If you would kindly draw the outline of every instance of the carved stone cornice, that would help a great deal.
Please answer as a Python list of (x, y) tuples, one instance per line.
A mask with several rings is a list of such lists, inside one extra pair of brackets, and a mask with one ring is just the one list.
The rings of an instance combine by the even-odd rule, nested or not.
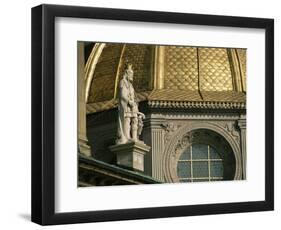
[[(202, 96), (201, 97), (197, 91), (190, 91), (186, 92), (182, 90), (173, 90), (161, 89), (159, 90), (155, 90), (137, 93), (138, 102), (142, 102), (146, 106), (149, 108), (153, 108), (190, 109), (215, 109), (242, 110), (246, 110), (246, 96), (244, 93), (234, 92), (201, 92)], [(108, 110), (117, 107), (118, 103), (115, 99), (106, 101), (91, 103), (87, 103), (87, 113), (93, 113)]]
[(198, 101), (148, 101), (148, 106), (151, 108), (171, 108), (186, 109), (184, 108), (193, 109), (246, 109), (246, 103), (242, 102), (218, 102)]

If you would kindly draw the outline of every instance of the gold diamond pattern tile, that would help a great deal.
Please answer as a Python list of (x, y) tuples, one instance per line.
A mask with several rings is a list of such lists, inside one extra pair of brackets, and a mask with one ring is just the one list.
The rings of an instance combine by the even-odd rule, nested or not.
[(199, 48), (199, 64), (200, 86), (201, 90), (210, 91), (229, 91), (233, 90), (232, 77), (226, 48)]
[(164, 77), (165, 75), (164, 87), (167, 89), (190, 90), (198, 90), (198, 77), (197, 56), (197, 52), (196, 48), (192, 47), (170, 46), (165, 46), (165, 56)]
[[(152, 62), (151, 62), (153, 46), (147, 45), (126, 45), (122, 59), (122, 63), (121, 70), (120, 74), (122, 75), (124, 72), (125, 66), (125, 62), (131, 63), (133, 65), (134, 75), (134, 79), (133, 83), (134, 87), (137, 92), (143, 91), (149, 89), (150, 81), (152, 77), (152, 73), (151, 68)], [(120, 79), (123, 76), (119, 76), (119, 81)]]

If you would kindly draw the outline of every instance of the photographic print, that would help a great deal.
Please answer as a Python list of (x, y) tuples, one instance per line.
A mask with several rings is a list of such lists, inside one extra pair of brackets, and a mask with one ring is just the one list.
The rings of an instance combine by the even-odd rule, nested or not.
[(78, 169), (78, 187), (116, 185), (206, 182), (246, 179), (246, 56), (246, 49), (238, 48), (196, 47), (187, 46), (88, 42), (78, 41), (77, 45), (78, 53), (78, 150), (79, 154)]
[(157, 218), (274, 210), (274, 20), (269, 18), (259, 18), (102, 8), (75, 6), (44, 5), (32, 7), (32, 199), (31, 218), (33, 222), (45, 225)]

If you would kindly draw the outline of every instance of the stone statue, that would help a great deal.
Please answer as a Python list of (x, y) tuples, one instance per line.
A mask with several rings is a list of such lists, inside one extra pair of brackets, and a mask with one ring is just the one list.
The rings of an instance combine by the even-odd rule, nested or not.
[(138, 110), (138, 101), (137, 103), (135, 92), (132, 84), (133, 80), (133, 72), (132, 65), (128, 64), (126, 68), (123, 76), (119, 83), (118, 100), (118, 136), (115, 145), (109, 146), (110, 151), (116, 154), (116, 161), (117, 165), (123, 166), (127, 168), (132, 168), (133, 170), (144, 171), (144, 157), (150, 150), (150, 146), (148, 146), (143, 142), (139, 140), (143, 127), (143, 120), (146, 116)]
[(133, 80), (133, 72), (132, 65), (128, 64), (124, 74), (122, 78), (119, 83), (118, 106), (118, 136), (115, 144), (123, 144), (132, 141), (139, 142), (139, 137), (142, 131), (143, 125), (143, 120), (145, 117), (143, 113), (139, 112), (135, 92), (132, 84)]

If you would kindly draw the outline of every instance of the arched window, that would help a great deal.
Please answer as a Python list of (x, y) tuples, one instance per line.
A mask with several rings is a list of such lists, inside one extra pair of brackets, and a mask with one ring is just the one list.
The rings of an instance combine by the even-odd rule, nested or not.
[[(177, 163), (177, 175), (180, 182), (192, 182), (211, 181), (228, 180), (232, 180), (234, 176), (235, 166), (235, 161), (233, 153), (228, 143), (219, 135), (211, 131), (203, 130), (198, 130), (193, 133), (195, 137), (191, 145), (185, 148), (182, 152)], [(204, 140), (204, 142), (200, 144), (200, 140)]]

